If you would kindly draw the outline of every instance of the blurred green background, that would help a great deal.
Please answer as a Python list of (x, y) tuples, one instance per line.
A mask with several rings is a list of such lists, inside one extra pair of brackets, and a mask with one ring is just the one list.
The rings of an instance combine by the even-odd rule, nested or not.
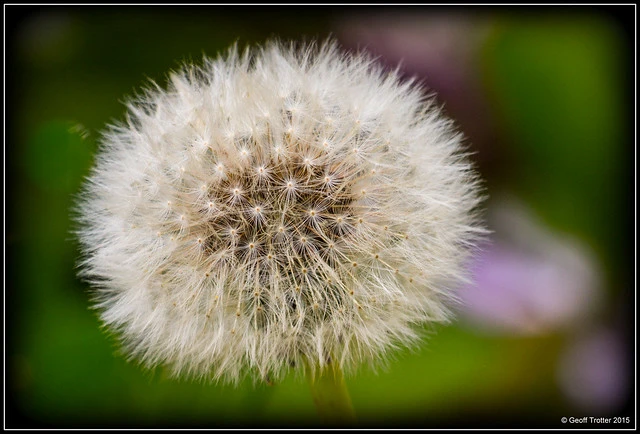
[[(428, 327), (426, 345), (397, 353), (393, 363), (376, 373), (367, 370), (347, 380), (354, 406), (363, 427), (562, 427), (561, 416), (631, 416), (630, 423), (611, 427), (634, 427), (634, 339), (633, 160), (633, 21), (636, 8), (491, 8), (201, 7), (5, 7), (6, 66), (5, 193), (5, 321), (6, 427), (262, 427), (319, 425), (307, 384), (291, 375), (280, 384), (227, 386), (199, 384), (167, 378), (161, 369), (146, 373), (118, 353), (116, 340), (104, 332), (90, 306), (87, 286), (76, 277), (77, 245), (72, 237), (70, 213), (74, 198), (91, 164), (101, 131), (107, 123), (123, 117), (125, 100), (150, 78), (165, 84), (166, 73), (188, 60), (200, 61), (203, 54), (215, 56), (236, 40), (242, 46), (275, 37), (308, 40), (332, 35), (348, 49), (367, 48), (392, 67), (401, 60), (408, 75), (416, 75), (438, 93), (439, 100), (469, 138), (469, 147), (486, 182), (488, 215), (503, 197), (518, 198), (547, 232), (577, 240), (592, 253), (588, 267), (598, 280), (596, 301), (586, 313), (524, 333), (520, 322), (487, 329), (477, 324), (492, 324), (492, 314), (480, 313), (467, 322), (464, 311), (453, 324)], [(566, 359), (575, 340), (587, 341), (591, 330), (608, 330), (604, 362), (595, 355)], [(585, 402), (565, 380), (576, 372), (576, 381), (596, 385), (584, 390), (595, 397)], [(558, 275), (572, 282), (574, 275), (561, 269)], [(499, 239), (502, 227), (489, 223)], [(516, 282), (501, 291), (518, 291)], [(496, 305), (498, 316), (509, 312)], [(495, 289), (477, 286), (478, 292)]]

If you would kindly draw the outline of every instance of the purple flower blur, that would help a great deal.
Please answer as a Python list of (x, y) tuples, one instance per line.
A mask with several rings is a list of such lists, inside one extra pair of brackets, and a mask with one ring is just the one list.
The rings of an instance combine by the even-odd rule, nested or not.
[(593, 411), (612, 411), (619, 410), (632, 385), (629, 379), (628, 367), (625, 362), (629, 357), (618, 333), (612, 330), (602, 328), (586, 334), (572, 342), (561, 357), (558, 372), (558, 380), (563, 391), (581, 409)]
[(563, 238), (538, 225), (524, 209), (510, 201), (494, 204), (491, 217), (495, 231), (495, 241), (485, 246), (472, 268), (474, 283), (463, 289), (460, 294), (462, 301), (462, 320), (480, 329), (490, 332), (524, 334), (536, 334), (579, 325), (593, 309), (600, 289), (598, 268), (586, 250), (575, 241)]

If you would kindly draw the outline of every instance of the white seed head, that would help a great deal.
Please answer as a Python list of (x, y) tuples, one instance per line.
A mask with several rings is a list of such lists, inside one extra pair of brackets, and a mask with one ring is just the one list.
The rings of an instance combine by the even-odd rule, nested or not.
[(292, 367), (315, 370), (330, 360), (349, 372), (367, 361), (376, 366), (393, 348), (417, 342), (420, 324), (447, 320), (454, 287), (464, 278), (463, 263), (482, 231), (474, 212), (479, 203), (478, 180), (461, 147), (461, 138), (419, 87), (383, 70), (364, 54), (348, 55), (340, 53), (335, 43), (287, 47), (275, 42), (241, 54), (233, 47), (226, 56), (172, 74), (167, 91), (156, 87), (128, 105), (126, 122), (111, 127), (104, 135), (95, 166), (85, 186), (78, 206), (79, 236), (83, 250), (82, 275), (94, 285), (95, 304), (105, 325), (118, 333), (128, 354), (147, 366), (166, 365), (174, 374), (235, 382), (248, 373), (276, 379)]

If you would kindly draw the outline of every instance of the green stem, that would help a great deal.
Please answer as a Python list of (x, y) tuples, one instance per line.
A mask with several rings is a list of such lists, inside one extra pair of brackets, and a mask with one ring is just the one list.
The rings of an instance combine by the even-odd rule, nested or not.
[(312, 397), (320, 417), (325, 424), (335, 426), (352, 426), (356, 424), (356, 419), (349, 394), (340, 367), (331, 363), (322, 368), (319, 368), (315, 376), (308, 375), (307, 377), (310, 385)]

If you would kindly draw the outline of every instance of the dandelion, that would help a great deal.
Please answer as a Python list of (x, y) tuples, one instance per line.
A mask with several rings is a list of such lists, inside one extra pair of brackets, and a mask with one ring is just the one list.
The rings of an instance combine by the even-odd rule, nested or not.
[(155, 86), (128, 105), (126, 121), (111, 127), (104, 135), (95, 166), (86, 183), (79, 205), (80, 240), (83, 248), (82, 274), (95, 288), (95, 304), (105, 325), (118, 333), (127, 354), (147, 366), (165, 365), (175, 375), (236, 382), (248, 373), (275, 381), (292, 368), (317, 373), (329, 364), (350, 373), (363, 364), (379, 365), (394, 348), (415, 343), (420, 337), (418, 324), (446, 321), (454, 287), (464, 278), (464, 261), (481, 232), (474, 210), (479, 205), (478, 180), (462, 149), (461, 136), (414, 82), (402, 82), (396, 73), (385, 71), (364, 54), (342, 55), (335, 43), (299, 46), (274, 42), (240, 53), (233, 47), (226, 56), (171, 74), (168, 90)]

